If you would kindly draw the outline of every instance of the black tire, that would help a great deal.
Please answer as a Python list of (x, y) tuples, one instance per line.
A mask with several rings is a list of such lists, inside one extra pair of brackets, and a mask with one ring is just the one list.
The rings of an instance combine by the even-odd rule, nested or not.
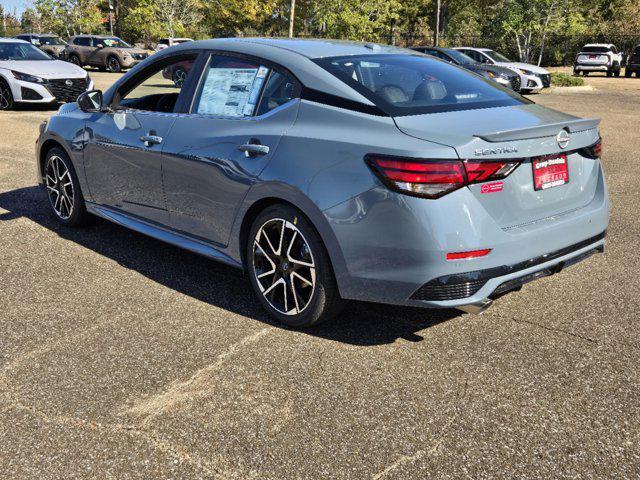
[(14, 100), (13, 95), (10, 88), (8, 83), (4, 79), (0, 78), (0, 110), (9, 110), (13, 109), (15, 103)]
[[(269, 206), (257, 216), (250, 229), (245, 253), (246, 265), (252, 287), (257, 298), (267, 312), (280, 323), (296, 328), (310, 327), (335, 316), (341, 309), (344, 303), (339, 294), (329, 257), (321, 238), (305, 215), (293, 207), (282, 204)], [(278, 249), (270, 248), (271, 238), (279, 239)], [(316, 283), (303, 282), (304, 277)]]
[(632, 72), (630, 70), (626, 69), (625, 70), (625, 76), (626, 78), (630, 78), (632, 76)]
[[(73, 227), (80, 226), (86, 222), (88, 215), (78, 179), (72, 163), (66, 153), (60, 147), (54, 147), (48, 151), (42, 164), (43, 172), (44, 186), (49, 202), (51, 208), (51, 212), (58, 222), (66, 226)], [(54, 162), (61, 162), (64, 166), (70, 175), (62, 174), (62, 179), (58, 181), (56, 186), (52, 180), (58, 180), (57, 173), (51, 176), (51, 167), (55, 173), (56, 167)], [(55, 195), (52, 190), (57, 189), (59, 193), (63, 188), (65, 189), (64, 202), (61, 200), (59, 205), (56, 200), (61, 194)], [(72, 206), (66, 210), (71, 214), (69, 216), (64, 215), (63, 203), (68, 205), (70, 197)], [(71, 176), (71, 184), (72, 188), (62, 186), (64, 180)], [(57, 204), (63, 211), (62, 215), (58, 210)], [(68, 196), (71, 191), (71, 197)]]
[(587, 71), (582, 71), (582, 75), (585, 77), (587, 77), (589, 74), (589, 72)]
[(181, 67), (178, 67), (173, 71), (172, 76), (172, 80), (177, 87), (182, 87), (187, 76), (187, 73), (185, 69)]
[(640, 78), (640, 71), (636, 71), (636, 78)]
[(617, 69), (614, 74), (616, 78), (617, 77), (620, 77), (621, 69)]
[(611, 77), (613, 76), (613, 72), (611, 70), (607, 70), (606, 75), (607, 77)]
[(122, 68), (122, 66), (119, 60), (116, 56), (110, 55), (106, 60), (106, 64), (105, 64), (107, 71), (111, 72), (112, 73), (117, 73), (121, 72)]
[(68, 60), (69, 62), (78, 66), (82, 67), (81, 61), (79, 56), (75, 54), (70, 54), (68, 58)]

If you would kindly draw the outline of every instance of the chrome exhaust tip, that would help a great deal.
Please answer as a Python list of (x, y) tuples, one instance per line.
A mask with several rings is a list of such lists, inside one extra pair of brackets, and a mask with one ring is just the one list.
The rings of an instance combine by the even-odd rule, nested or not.
[(492, 305), (492, 300), (488, 298), (484, 299), (474, 303), (457, 307), (457, 309), (470, 314), (479, 314), (481, 313)]

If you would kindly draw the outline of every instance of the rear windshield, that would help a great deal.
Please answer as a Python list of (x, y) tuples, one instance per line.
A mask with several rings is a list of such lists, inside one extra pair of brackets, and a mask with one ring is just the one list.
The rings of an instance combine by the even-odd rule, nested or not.
[(587, 46), (583, 47), (582, 52), (591, 53), (605, 53), (610, 51), (611, 50), (607, 47), (599, 46)]
[(399, 116), (518, 105), (531, 102), (509, 90), (504, 89), (466, 70), (435, 58), (419, 55), (392, 55), (370, 55), (326, 58), (314, 60), (322, 67), (366, 97), (387, 114), (393, 116)]

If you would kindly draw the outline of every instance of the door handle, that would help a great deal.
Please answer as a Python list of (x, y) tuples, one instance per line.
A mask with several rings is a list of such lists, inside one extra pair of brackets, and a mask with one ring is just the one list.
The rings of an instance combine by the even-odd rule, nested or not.
[(144, 142), (145, 146), (149, 147), (153, 145), (162, 143), (163, 139), (163, 138), (159, 136), (154, 134), (156, 132), (151, 132), (147, 135), (144, 135), (140, 137), (140, 141)]
[(238, 146), (239, 151), (244, 151), (247, 157), (252, 157), (260, 155), (265, 155), (269, 153), (269, 147), (258, 143), (246, 143)]

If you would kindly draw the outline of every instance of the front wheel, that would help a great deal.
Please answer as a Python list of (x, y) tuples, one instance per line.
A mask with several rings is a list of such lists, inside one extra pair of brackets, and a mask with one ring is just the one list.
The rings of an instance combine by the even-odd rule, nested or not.
[(292, 207), (285, 205), (274, 205), (261, 212), (252, 224), (247, 242), (246, 257), (247, 268), (253, 289), (258, 299), (267, 312), (279, 322), (289, 326), (298, 328), (312, 326), (330, 318), (338, 313), (343, 304), (339, 294), (328, 254), (316, 230), (302, 213)]
[(120, 72), (122, 69), (120, 62), (117, 57), (113, 56), (112, 56), (108, 58), (106, 63), (106, 67), (109, 72), (116, 73)]
[(4, 79), (0, 79), (0, 110), (9, 110), (13, 108), (14, 104), (14, 100), (13, 95), (10, 88), (8, 84)]
[(625, 76), (626, 78), (630, 78), (632, 74), (631, 70), (625, 69)]
[(73, 54), (68, 57), (68, 61), (73, 64), (79, 66), (81, 66), (81, 63), (80, 58), (76, 55)]
[(77, 226), (82, 224), (88, 216), (79, 183), (71, 162), (69, 158), (64, 151), (59, 148), (52, 148), (47, 154), (44, 163), (44, 183), (51, 208), (56, 219), (61, 223), (67, 226)]

